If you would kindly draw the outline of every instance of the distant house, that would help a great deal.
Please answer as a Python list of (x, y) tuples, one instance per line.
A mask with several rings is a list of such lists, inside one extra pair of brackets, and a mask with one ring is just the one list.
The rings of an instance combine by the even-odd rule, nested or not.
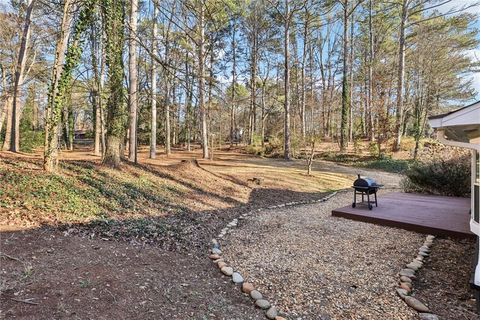
[(76, 140), (81, 139), (85, 139), (87, 134), (87, 130), (75, 130), (74, 133), (74, 139)]
[[(437, 138), (439, 141), (447, 145), (464, 148), (472, 150), (472, 172), (471, 213), (470, 228), (473, 233), (480, 237), (480, 101), (477, 102), (446, 114), (429, 117), (430, 126), (436, 130)], [(474, 289), (477, 302), (477, 307), (480, 307), (480, 280), (479, 243), (477, 236), (476, 266), (473, 278), (471, 284)]]

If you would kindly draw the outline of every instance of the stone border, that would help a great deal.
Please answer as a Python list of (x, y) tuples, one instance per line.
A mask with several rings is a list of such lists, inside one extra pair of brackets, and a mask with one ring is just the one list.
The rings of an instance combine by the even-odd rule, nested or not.
[(417, 256), (413, 261), (407, 264), (406, 267), (399, 272), (399, 287), (395, 288), (397, 293), (407, 305), (419, 313), (420, 320), (437, 320), (439, 319), (437, 315), (432, 313), (425, 304), (411, 295), (413, 288), (413, 280), (416, 279), (415, 272), (422, 268), (424, 259), (429, 256), (431, 247), (435, 238), (433, 235), (428, 235), (424, 243), (419, 249)]
[(255, 213), (265, 210), (281, 208), (286, 207), (324, 202), (336, 195), (339, 191), (335, 191), (320, 199), (290, 202), (278, 205), (275, 205), (264, 208), (258, 208), (243, 214), (229, 222), (220, 232), (217, 236), (218, 237), (211, 240), (212, 246), (209, 253), (209, 257), (217, 266), (224, 275), (230, 277), (233, 283), (242, 287), (241, 288), (242, 292), (250, 296), (256, 307), (264, 310), (266, 318), (273, 320), (286, 320), (286, 318), (279, 315), (277, 308), (270, 303), (258, 290), (256, 290), (253, 284), (245, 281), (242, 275), (231, 266), (229, 266), (223, 258), (220, 244), (218, 239), (223, 239), (232, 229), (237, 227), (240, 220), (244, 220), (250, 217)]

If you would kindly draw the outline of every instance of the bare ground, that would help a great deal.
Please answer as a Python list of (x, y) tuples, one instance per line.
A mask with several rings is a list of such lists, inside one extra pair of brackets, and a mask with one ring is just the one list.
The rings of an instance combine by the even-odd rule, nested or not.
[(463, 240), (446, 238), (435, 239), (431, 255), (424, 268), (419, 271), (418, 279), (414, 285), (416, 289), (416, 294), (421, 300), (428, 301), (433, 312), (439, 315), (440, 319), (465, 320), (471, 320), (480, 319), (480, 315), (476, 314), (476, 308), (473, 294), (469, 286), (469, 282), (473, 269), (473, 259), (475, 247), (474, 240), (468, 239)]
[[(13, 260), (4, 256), (0, 257), (1, 288), (0, 307), (0, 317), (18, 319), (52, 319), (52, 315), (58, 319), (262, 319), (264, 314), (254, 309), (249, 300), (220, 275), (206, 255), (208, 244), (214, 233), (226, 224), (228, 220), (254, 207), (299, 200), (317, 198), (322, 195), (290, 192), (281, 192), (263, 189), (252, 193), (252, 201), (248, 205), (227, 209), (179, 214), (160, 218), (164, 224), (175, 225), (177, 232), (167, 234), (150, 241), (140, 238), (120, 238), (111, 236), (111, 230), (100, 226), (64, 225), (54, 229), (50, 227), (19, 231), (5, 231), (0, 234), (1, 252), (19, 260)], [(33, 299), (35, 305), (18, 302), (11, 299)]]
[[(264, 159), (233, 152), (217, 152), (214, 161), (199, 160), (202, 168), (193, 175), (179, 167), (175, 167), (181, 160), (198, 158), (199, 152), (177, 152), (170, 157), (160, 156), (155, 160), (147, 159), (144, 149), (140, 154), (141, 164), (160, 172), (159, 176), (187, 191), (176, 200), (192, 209), (173, 213), (151, 210), (146, 212), (147, 216), (130, 215), (126, 218), (136, 225), (144, 223), (146, 218), (168, 230), (153, 238), (145, 238), (123, 232), (123, 225), (69, 224), (55, 223), (56, 227), (34, 227), (26, 230), (4, 225), (0, 227), (0, 252), (14, 258), (0, 257), (0, 318), (27, 319), (258, 319), (265, 318), (239, 290), (225, 280), (207, 259), (205, 254), (210, 239), (231, 219), (253, 208), (265, 207), (286, 202), (320, 198), (325, 192), (349, 186), (357, 173), (365, 174), (390, 187), (398, 186), (399, 175), (346, 167), (320, 161), (315, 161), (313, 177), (305, 175), (305, 162)], [(286, 268), (283, 280), (287, 289), (292, 288), (283, 298), (290, 304), (294, 288), (305, 290), (294, 302), (300, 309), (311, 306), (304, 319), (316, 314), (317, 305), (325, 305), (339, 297), (348, 301), (344, 304), (340, 303), (320, 313), (325, 318), (356, 319), (352, 310), (356, 309), (367, 320), (379, 314), (377, 301), (382, 294), (387, 304), (379, 308), (392, 314), (397, 307), (402, 317), (395, 315), (390, 319), (408, 319), (410, 314), (392, 302), (393, 296), (385, 291), (383, 280), (390, 290), (394, 285), (389, 274), (403, 257), (403, 252), (384, 266), (373, 267), (370, 260), (396, 250), (402, 243), (408, 247), (417, 236), (404, 233), (399, 243), (376, 244), (368, 241), (372, 230), (386, 236), (392, 231), (372, 227), (368, 229), (366, 241), (352, 226), (355, 222), (345, 220), (322, 239), (322, 229), (315, 225), (305, 227), (315, 236), (311, 241), (274, 257), (284, 262), (291, 255), (300, 258), (322, 243), (332, 241), (334, 250), (320, 258), (328, 269), (303, 283), (295, 284), (295, 266)], [(70, 161), (89, 161), (97, 164), (99, 160), (86, 150), (80, 152), (64, 153), (63, 157)], [(255, 233), (275, 234), (283, 230), (274, 222), (269, 221), (264, 229), (253, 230), (249, 241), (256, 242)], [(373, 269), (387, 274), (387, 278), (363, 280), (357, 277)], [(308, 295), (316, 285), (327, 294), (327, 301), (313, 299)], [(375, 290), (363, 303), (355, 298), (363, 294), (367, 285), (373, 283)], [(344, 246), (361, 245), (356, 255), (344, 257)], [(343, 235), (344, 242), (335, 243), (338, 237), (350, 230), (357, 241)], [(366, 263), (350, 270), (346, 267), (358, 260), (363, 259)], [(308, 214), (311, 206), (298, 207), (299, 216)], [(39, 160), (38, 155), (26, 155), (22, 158), (34, 163)], [(251, 178), (261, 178), (262, 182), (260, 186), (250, 182)], [(245, 246), (245, 255), (254, 254), (253, 247)], [(344, 290), (333, 290), (328, 287), (331, 282)], [(288, 263), (297, 264), (302, 259), (289, 259)], [(274, 287), (267, 287), (264, 292), (277, 292)], [(450, 277), (452, 282), (461, 282), (463, 278)], [(337, 279), (334, 270), (345, 276)], [(465, 244), (460, 243), (457, 248), (460, 253)], [(449, 268), (454, 270), (457, 266), (454, 260)], [(30, 212), (34, 217), (42, 212)], [(377, 288), (375, 280), (383, 283)], [(338, 260), (343, 267), (337, 268)]]
[[(62, 216), (57, 212), (50, 217), (50, 211), (34, 210), (24, 204), (30, 199), (17, 190), (17, 199), (3, 199), (10, 207), (3, 207), (0, 213), (3, 224), (0, 228), (0, 318), (12, 319), (262, 319), (264, 315), (253, 307), (252, 303), (213, 268), (206, 255), (208, 244), (214, 233), (224, 226), (228, 220), (250, 209), (293, 201), (321, 198), (327, 188), (322, 184), (321, 175), (306, 178), (301, 170), (291, 172), (272, 184), (263, 179), (260, 186), (247, 180), (253, 177), (272, 175), (252, 166), (244, 175), (236, 175), (234, 171), (225, 173), (212, 171), (208, 164), (199, 168), (179, 162), (190, 158), (178, 156), (166, 167), (152, 163), (138, 167), (123, 167), (120, 175), (153, 175), (158, 177), (159, 183), (176, 186), (175, 191), (181, 190), (180, 196), (169, 200), (183, 204), (184, 211), (163, 211), (162, 207), (147, 207), (142, 215), (125, 212), (111, 216), (122, 220), (105, 223), (86, 221), (82, 223), (62, 223)], [(3, 154), (3, 165), (12, 172), (39, 175), (39, 157), (26, 155), (19, 159), (10, 154)], [(87, 161), (86, 166), (100, 171), (101, 175), (117, 179), (116, 173), (98, 167), (97, 159), (85, 160), (85, 155), (72, 153), (69, 161), (80, 162)], [(313, 180), (305, 190), (297, 190), (288, 183), (297, 179)], [(157, 227), (154, 237), (143, 237), (141, 232), (150, 230), (153, 225)], [(23, 192), (29, 194), (38, 186), (29, 184), (27, 179)], [(141, 231), (134, 233), (125, 230), (126, 225), (133, 225)], [(249, 157), (240, 154), (229, 155), (240, 162)], [(29, 228), (22, 227), (22, 217), (28, 217)], [(337, 174), (336, 179), (348, 181), (343, 174)], [(221, 162), (225, 166), (232, 160), (227, 158)], [(274, 171), (290, 170), (277, 166)], [(76, 172), (66, 171), (65, 175), (72, 176)], [(38, 225), (50, 221), (52, 226)], [(8, 183), (9, 188), (16, 187)]]
[[(155, 248), (121, 242), (105, 241), (76, 236), (66, 236), (60, 232), (45, 229), (31, 232), (10, 233), (2, 234), (2, 250), (21, 261), (2, 259), (2, 317), (8, 319), (236, 319), (262, 319), (261, 313), (254, 310), (248, 300), (242, 296), (226, 281), (219, 277), (204, 256), (193, 254), (172, 252)], [(21, 302), (22, 300), (32, 301), (34, 305)]]

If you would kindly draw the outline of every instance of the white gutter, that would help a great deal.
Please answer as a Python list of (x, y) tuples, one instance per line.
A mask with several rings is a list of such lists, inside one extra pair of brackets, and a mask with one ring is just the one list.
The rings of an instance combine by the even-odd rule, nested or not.
[(444, 129), (437, 129), (437, 139), (441, 142), (446, 145), (457, 147), (470, 149), (479, 151), (480, 153), (480, 144), (476, 144), (461, 142), (449, 140), (445, 138)]

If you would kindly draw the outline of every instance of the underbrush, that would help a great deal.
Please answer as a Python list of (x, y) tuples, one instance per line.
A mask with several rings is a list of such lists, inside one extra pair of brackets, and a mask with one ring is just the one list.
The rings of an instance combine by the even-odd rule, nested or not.
[(437, 143), (429, 143), (420, 155), (420, 160), (410, 167), (405, 173), (405, 177), (402, 182), (403, 189), (407, 192), (416, 192), (449, 196), (469, 196), (471, 185), (471, 156), (468, 151), (441, 145)]
[(45, 137), (44, 132), (45, 131), (22, 131), (20, 137), (20, 148), (22, 152), (32, 153), (31, 152), (36, 148), (43, 146)]
[(357, 166), (372, 169), (382, 170), (383, 171), (395, 173), (404, 173), (410, 167), (414, 160), (402, 160), (387, 158), (384, 159), (380, 158), (379, 159), (375, 159), (367, 161), (362, 162), (358, 162), (353, 165)]
[(81, 161), (62, 163), (59, 174), (49, 174), (40, 170), (36, 165), (24, 163), (17, 159), (15, 165), (8, 161), (0, 160), (0, 178), (2, 182), (0, 189), (0, 206), (2, 223), (29, 224), (53, 224), (85, 222), (97, 219), (123, 219), (138, 215), (151, 215), (168, 213), (185, 209), (180, 200), (186, 192), (186, 188), (172, 181), (161, 179), (146, 171), (130, 166), (125, 166), (119, 171), (103, 167), (94, 163)]
[(245, 152), (249, 154), (260, 156), (264, 156), (265, 154), (265, 150), (260, 146), (251, 145), (247, 145), (245, 148)]
[(325, 160), (357, 167), (380, 170), (388, 172), (397, 173), (404, 173), (412, 164), (414, 160), (405, 160), (393, 159), (387, 156), (383, 156), (379, 157), (363, 155), (351, 154), (345, 154), (333, 152), (327, 152), (319, 155), (319, 158)]
[(431, 194), (435, 194), (449, 196), (467, 196), (470, 192), (470, 174), (469, 157), (445, 160), (440, 159), (427, 163), (418, 162), (406, 172), (406, 177), (402, 182), (403, 189), (407, 192), (415, 192)]

